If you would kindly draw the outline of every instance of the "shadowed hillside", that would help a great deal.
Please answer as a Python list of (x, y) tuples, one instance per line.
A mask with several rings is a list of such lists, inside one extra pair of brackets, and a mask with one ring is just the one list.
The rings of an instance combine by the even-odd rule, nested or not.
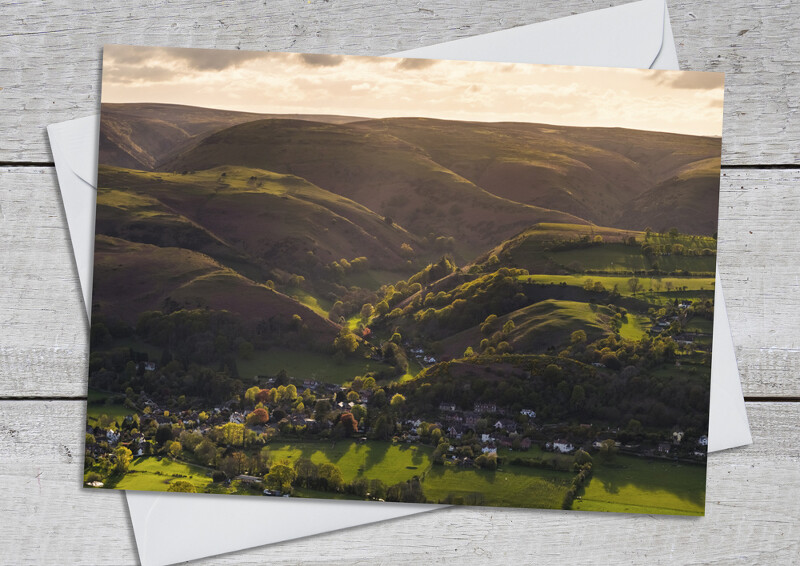
[[(100, 132), (99, 163), (136, 169), (152, 170), (167, 158), (201, 140), (205, 135), (233, 125), (255, 120), (278, 116), (274, 114), (261, 114), (169, 104), (154, 103), (106, 104), (101, 107), (102, 115)], [(311, 119), (322, 122), (343, 123), (362, 119), (355, 117), (299, 114), (286, 116), (298, 119)]]
[(288, 120), (263, 120), (235, 126), (211, 135), (191, 149), (164, 164), (161, 168), (166, 171), (180, 171), (214, 167), (225, 164), (255, 167), (299, 176), (327, 190), (356, 201), (382, 216), (389, 217), (409, 231), (423, 237), (431, 235), (451, 237), (456, 240), (456, 252), (465, 258), (485, 250), (492, 244), (534, 223), (546, 221), (585, 224), (585, 220), (563, 212), (524, 204), (494, 195), (431, 159), (425, 151), (390, 134), (368, 131), (348, 125), (338, 125)]
[(293, 315), (299, 315), (309, 332), (311, 343), (322, 347), (330, 344), (339, 329), (336, 325), (293, 299), (263, 285), (258, 284), (219, 264), (209, 257), (187, 249), (132, 243), (121, 239), (98, 235), (95, 244), (93, 312), (100, 315), (111, 315), (133, 325), (141, 313), (152, 310), (174, 310), (178, 308), (204, 308), (234, 312), (253, 325), (266, 321), (290, 325)]

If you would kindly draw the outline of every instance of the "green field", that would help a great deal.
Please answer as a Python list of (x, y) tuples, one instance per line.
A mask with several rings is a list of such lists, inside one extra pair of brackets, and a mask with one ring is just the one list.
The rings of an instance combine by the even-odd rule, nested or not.
[[(637, 293), (637, 297), (656, 303), (663, 303), (677, 299), (687, 299), (691, 300), (713, 298), (714, 286), (714, 277), (664, 277), (658, 278), (638, 277), (642, 290)], [(628, 286), (629, 276), (599, 276), (582, 274), (576, 275), (537, 274), (519, 276), (519, 279), (541, 284), (565, 284), (570, 286), (583, 287), (588, 278), (593, 282), (601, 282), (605, 289), (610, 291), (616, 286), (619, 293), (624, 296), (632, 297), (633, 293)]]
[(642, 255), (641, 248), (620, 244), (606, 244), (601, 246), (553, 252), (550, 255), (551, 259), (559, 265), (578, 271), (625, 272), (646, 271), (652, 269), (655, 262), (660, 270), (667, 273), (682, 270), (694, 273), (713, 274), (715, 270), (716, 255), (698, 256), (672, 255), (655, 257), (651, 260)]
[(541, 508), (560, 508), (565, 494), (573, 477), (573, 473), (508, 465), (504, 465), (496, 471), (476, 469), (462, 469), (451, 465), (431, 467), (422, 484), (423, 492), (430, 503), (444, 501), (448, 495), (455, 497), (455, 502), (459, 502), (459, 498), (468, 503), (472, 494), (480, 494), (479, 504), (491, 506), (507, 506)]
[(645, 316), (628, 313), (626, 317), (626, 321), (621, 327), (619, 333), (621, 337), (630, 340), (638, 340), (647, 335), (650, 324), (650, 320)]
[(332, 303), (328, 301), (316, 297), (304, 290), (299, 288), (290, 288), (282, 291), (287, 295), (294, 298), (300, 302), (313, 310), (323, 317), (328, 318), (330, 308), (332, 307)]
[(89, 425), (96, 426), (98, 418), (104, 414), (115, 419), (118, 425), (122, 424), (124, 417), (134, 412), (121, 404), (113, 403), (106, 403), (105, 400), (108, 399), (108, 394), (93, 390), (89, 390), (88, 394), (87, 413), (87, 422)]
[[(152, 491), (166, 491), (170, 483), (178, 479), (188, 481), (194, 485), (198, 492), (204, 491), (212, 482), (207, 470), (198, 466), (191, 465), (165, 458), (149, 457), (140, 457), (134, 459), (127, 474), (115, 485), (116, 489)], [(174, 477), (173, 473), (178, 474), (187, 477)]]
[(677, 464), (669, 461), (651, 460), (627, 456), (617, 456), (612, 465), (604, 465), (595, 459), (594, 474), (581, 499), (575, 499), (573, 510), (657, 514), (704, 515), (706, 470), (703, 465)]
[(394, 445), (388, 442), (371, 441), (367, 444), (358, 444), (352, 440), (339, 440), (333, 446), (331, 442), (298, 442), (290, 444), (282, 444), (278, 443), (268, 446), (270, 456), (274, 462), (287, 460), (293, 465), (299, 458), (307, 458), (316, 464), (330, 462), (336, 464), (340, 469), (346, 483), (360, 477), (368, 479), (380, 479), (388, 486), (410, 479), (425, 472), (431, 465), (430, 456), (434, 448), (426, 446), (398, 444)]
[(326, 383), (342, 384), (370, 371), (378, 371), (391, 368), (383, 363), (367, 359), (358, 359), (348, 358), (343, 364), (336, 364), (331, 355), (308, 351), (300, 352), (284, 348), (274, 347), (267, 351), (255, 351), (250, 359), (237, 358), (237, 365), (241, 379), (248, 380), (257, 375), (276, 375), (281, 369), (285, 370), (290, 377), (301, 379), (312, 379)]

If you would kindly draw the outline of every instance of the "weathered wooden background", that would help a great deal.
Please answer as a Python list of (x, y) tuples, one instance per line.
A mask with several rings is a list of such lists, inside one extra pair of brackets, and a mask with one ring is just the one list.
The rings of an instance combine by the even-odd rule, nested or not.
[[(356, 0), (162, 1), (151, 0), (61, 1), (0, 2), (0, 562), (12, 564), (136, 564), (138, 560), (122, 494), (80, 491), (87, 341), (80, 291), (45, 130), (47, 124), (94, 113), (98, 109), (100, 48), (105, 43), (381, 54), (625, 3), (617, 1)], [(694, 519), (492, 509), (454, 509), (334, 533), (200, 561), (205, 564), (432, 563), (471, 561), (481, 563), (800, 564), (800, 435), (800, 47), (800, 4), (794, 1), (672, 0), (668, 3), (682, 69), (726, 71), (726, 87), (719, 258), (735, 345), (754, 436), (754, 446), (709, 457), (707, 517)], [(270, 517), (242, 517), (243, 521), (261, 521), (268, 530)]]

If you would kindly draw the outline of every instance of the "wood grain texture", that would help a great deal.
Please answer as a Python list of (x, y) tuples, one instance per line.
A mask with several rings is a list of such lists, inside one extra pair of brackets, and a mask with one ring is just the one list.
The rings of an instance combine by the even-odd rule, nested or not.
[[(55, 173), (52, 168), (0, 168), (0, 245), (4, 252), (0, 270), (0, 330), (0, 396), (84, 396), (86, 389), (87, 331), (79, 285)], [(721, 181), (719, 262), (745, 395), (758, 396), (800, 396), (800, 351), (796, 339), (800, 332), (800, 239), (795, 220), (800, 214), (800, 170), (726, 170)]]
[[(624, 0), (548, 2), (459, 0), (399, 0), (370, 3), (359, 0), (268, 0), (162, 2), (130, 0), (84, 3), (62, 0), (43, 3), (28, 0), (3, 7), (3, 26), (0, 35), (0, 119), (4, 131), (0, 143), (0, 162), (50, 162), (44, 125), (97, 112), (99, 87), (101, 46), (106, 43), (311, 52), (329, 52), (376, 55), (509, 28), (628, 2)], [(800, 164), (796, 150), (800, 140), (797, 86), (800, 79), (800, 3), (786, 0), (758, 5), (746, 0), (715, 1), (668, 1), (682, 69), (727, 72), (723, 164)]]
[[(665, 564), (790, 564), (800, 557), (800, 512), (791, 494), (800, 491), (800, 446), (795, 440), (800, 403), (753, 403), (748, 405), (754, 436), (753, 446), (711, 455), (709, 459), (706, 518), (692, 518), (621, 515), (555, 511), (455, 508), (260, 548), (196, 562), (200, 564), (413, 564), (474, 563)], [(0, 515), (0, 561), (13, 557), (13, 564), (51, 563), (66, 556), (72, 564), (135, 564), (137, 559), (122, 493), (81, 489), (84, 403), (79, 401), (0, 401)], [(265, 529), (280, 517), (242, 517), (242, 521), (262, 520)]]

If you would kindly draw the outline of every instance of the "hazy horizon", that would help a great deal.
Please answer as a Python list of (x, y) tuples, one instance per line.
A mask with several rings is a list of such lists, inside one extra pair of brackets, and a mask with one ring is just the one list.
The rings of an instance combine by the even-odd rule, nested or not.
[(492, 123), (511, 122), (577, 127), (620, 128), (721, 138), (722, 128), (723, 74), (713, 73), (456, 61), (378, 57), (123, 46), (112, 45), (104, 47), (102, 103), (172, 104), (249, 113), (331, 115), (371, 119), (402, 118), (410, 117)]

